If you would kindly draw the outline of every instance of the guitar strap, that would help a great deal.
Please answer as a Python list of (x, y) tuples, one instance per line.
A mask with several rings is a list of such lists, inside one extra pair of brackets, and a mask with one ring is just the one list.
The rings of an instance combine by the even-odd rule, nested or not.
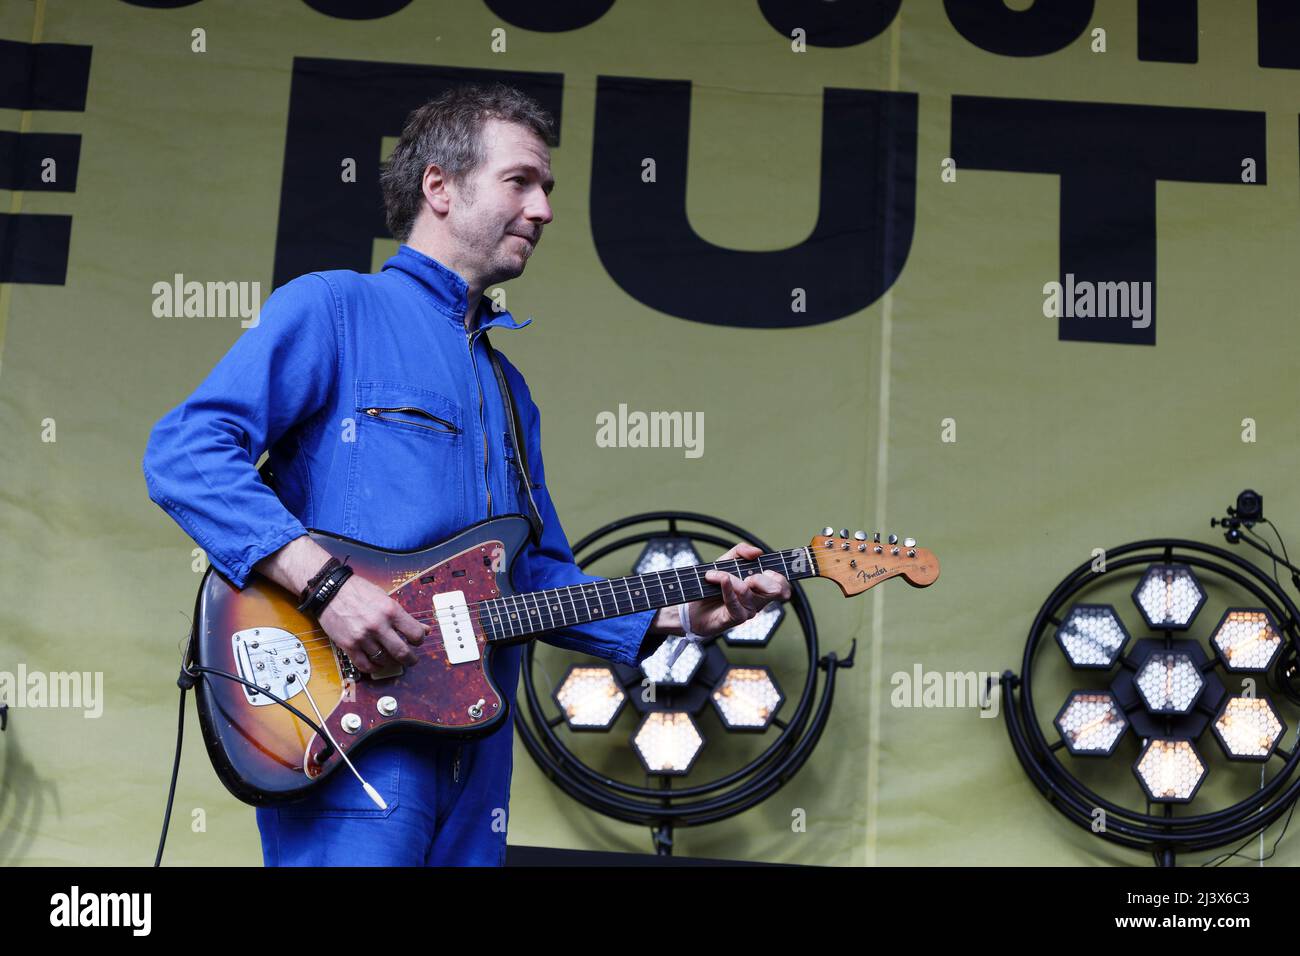
[(532, 493), (533, 485), (522, 440), (525, 433), (498, 357), (484, 331), (482, 338), (492, 364), (502, 397), (508, 413), (507, 418), (510, 439), (520, 471), (525, 491), (524, 499), (528, 512), (527, 517), (531, 527), (534, 544), (540, 547), (543, 523)]

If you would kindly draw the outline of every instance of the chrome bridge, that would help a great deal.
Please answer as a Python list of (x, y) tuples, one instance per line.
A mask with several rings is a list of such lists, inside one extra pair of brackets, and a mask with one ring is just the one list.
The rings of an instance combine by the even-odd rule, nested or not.
[[(290, 632), (279, 628), (262, 627), (237, 631), (232, 636), (232, 647), (239, 676), (283, 700), (291, 700), (311, 679), (311, 667), (308, 655), (300, 639)], [(254, 706), (271, 705), (277, 703), (270, 696), (254, 691), (246, 685), (241, 685), (248, 703)]]

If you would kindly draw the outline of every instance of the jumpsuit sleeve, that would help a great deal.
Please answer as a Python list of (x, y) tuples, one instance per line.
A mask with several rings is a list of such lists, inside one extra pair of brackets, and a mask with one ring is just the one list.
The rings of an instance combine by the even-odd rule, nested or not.
[(307, 530), (261, 479), (255, 464), (263, 451), (274, 445), (287, 430), (318, 412), (330, 398), (339, 374), (338, 308), (331, 286), (323, 276), (308, 274), (291, 281), (273, 292), (261, 309), (258, 322), (245, 330), (192, 394), (160, 419), (152, 429), (141, 464), (150, 497), (205, 551), (212, 566), (242, 591), (253, 565)]
[[(529, 540), (521, 555), (528, 574), (531, 588), (538, 590), (586, 583), (604, 579), (586, 574), (578, 567), (547, 488), (540, 446), (540, 414), (521, 375), (503, 357), (502, 362), (514, 396), (523, 395), (523, 401), (517, 403), (526, 434), (524, 442), (533, 484), (533, 497), (543, 522), (543, 531), (540, 547)], [(613, 618), (594, 621), (551, 632), (539, 638), (543, 642), (635, 667), (664, 638), (647, 633), (657, 611), (653, 609)]]

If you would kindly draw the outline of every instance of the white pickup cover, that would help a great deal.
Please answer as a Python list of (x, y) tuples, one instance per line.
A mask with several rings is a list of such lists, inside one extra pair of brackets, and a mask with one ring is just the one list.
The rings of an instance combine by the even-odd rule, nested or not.
[(480, 657), (478, 645), (464, 593), (459, 590), (434, 595), (434, 607), (448, 661), (453, 664), (476, 661)]

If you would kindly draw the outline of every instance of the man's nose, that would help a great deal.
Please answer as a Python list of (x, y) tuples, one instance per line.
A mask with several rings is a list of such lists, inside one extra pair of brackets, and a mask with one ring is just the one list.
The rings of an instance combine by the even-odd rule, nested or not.
[(553, 218), (553, 212), (548, 199), (544, 193), (540, 193), (538, 198), (531, 200), (525, 212), (526, 217), (532, 222), (541, 225), (549, 224)]

